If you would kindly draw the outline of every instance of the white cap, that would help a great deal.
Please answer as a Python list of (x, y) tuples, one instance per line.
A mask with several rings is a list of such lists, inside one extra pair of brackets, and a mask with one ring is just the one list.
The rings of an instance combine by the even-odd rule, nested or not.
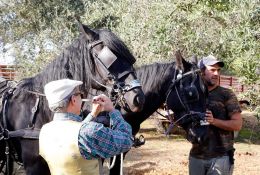
[(44, 86), (44, 92), (48, 101), (49, 107), (50, 107), (63, 100), (70, 95), (75, 88), (83, 83), (82, 81), (78, 81), (69, 79), (62, 79), (60, 80), (52, 81), (48, 83)]
[(209, 55), (205, 57), (203, 57), (200, 61), (199, 59), (198, 66), (200, 69), (201, 69), (205, 67), (206, 66), (211, 66), (215, 64), (217, 64), (221, 67), (224, 67), (224, 62), (220, 61), (215, 57), (213, 55)]

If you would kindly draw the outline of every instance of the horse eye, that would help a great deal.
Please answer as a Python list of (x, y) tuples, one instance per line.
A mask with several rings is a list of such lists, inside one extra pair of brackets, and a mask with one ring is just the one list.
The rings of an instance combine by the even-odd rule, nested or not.
[(113, 87), (113, 89), (118, 89), (119, 88), (117, 84), (114, 84)]
[(120, 82), (119, 84), (121, 87), (125, 86), (125, 83), (124, 82)]
[(108, 83), (112, 85), (112, 84), (116, 84), (115, 83), (114, 79), (108, 79)]

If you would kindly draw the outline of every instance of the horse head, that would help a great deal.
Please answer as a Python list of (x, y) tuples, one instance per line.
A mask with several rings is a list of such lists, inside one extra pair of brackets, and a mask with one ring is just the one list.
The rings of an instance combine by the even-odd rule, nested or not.
[(172, 81), (167, 92), (166, 103), (169, 109), (174, 110), (174, 121), (179, 125), (184, 128), (187, 134), (187, 138), (190, 142), (195, 143), (199, 143), (203, 140), (207, 139), (206, 134), (207, 125), (205, 125), (204, 119), (207, 103), (207, 89), (201, 76), (200, 71), (197, 67), (196, 62), (192, 63), (185, 61), (181, 54), (178, 50), (175, 55), (176, 55), (176, 67)]
[(89, 50), (89, 56), (92, 60), (94, 65), (92, 70), (92, 75), (97, 75), (92, 77), (92, 88), (100, 90), (108, 90), (111, 98), (118, 105), (125, 111), (136, 112), (141, 110), (143, 106), (145, 98), (141, 86), (140, 82), (137, 78), (133, 65), (136, 61), (134, 57), (130, 52), (125, 44), (114, 34), (110, 31), (106, 29), (92, 30), (85, 25), (80, 24), (81, 31), (85, 37), (87, 41), (87, 46)]
[[(197, 68), (197, 64), (188, 62), (182, 57), (179, 51), (176, 54), (176, 58), (175, 62), (163, 63), (155, 63), (141, 66), (136, 70), (138, 79), (140, 79), (145, 96), (145, 101), (143, 109), (141, 111), (132, 113), (124, 114), (124, 118), (132, 127), (132, 132), (134, 136), (137, 134), (141, 127), (141, 123), (151, 116), (156, 110), (166, 103), (168, 109), (174, 111), (174, 119), (173, 124), (178, 124), (186, 131), (188, 140), (192, 142), (198, 142), (207, 137), (204, 137), (206, 126), (201, 126), (199, 121), (203, 120), (206, 109), (206, 101), (207, 91), (200, 74), (200, 70)], [(110, 174), (118, 174), (120, 167), (120, 157), (117, 157), (115, 167), (110, 170)], [(135, 146), (139, 146), (143, 144), (142, 138), (135, 138)]]

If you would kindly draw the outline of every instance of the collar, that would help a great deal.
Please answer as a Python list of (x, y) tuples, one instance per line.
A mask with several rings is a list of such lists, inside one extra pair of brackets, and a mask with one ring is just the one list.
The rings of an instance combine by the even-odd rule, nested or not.
[(219, 87), (221, 86), (218, 85), (214, 87), (210, 90), (208, 91), (211, 92), (218, 88)]
[(79, 116), (75, 114), (71, 113), (54, 113), (53, 121), (54, 120), (71, 120), (81, 122), (82, 120), (83, 119)]

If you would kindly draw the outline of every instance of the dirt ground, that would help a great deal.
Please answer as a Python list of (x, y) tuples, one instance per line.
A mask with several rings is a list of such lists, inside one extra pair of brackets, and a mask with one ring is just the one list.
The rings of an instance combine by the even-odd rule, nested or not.
[[(138, 148), (132, 148), (126, 156), (124, 163), (124, 175), (188, 175), (188, 156), (191, 144), (185, 140), (182, 136), (178, 135), (171, 135), (167, 138), (164, 134), (159, 134), (156, 129), (155, 125), (155, 121), (154, 117), (150, 117), (152, 118), (147, 120), (142, 124), (139, 135), (141, 134), (145, 137), (146, 143), (142, 146)], [(257, 135), (250, 134), (243, 137), (238, 136), (237, 140), (238, 140), (235, 144), (236, 151), (235, 154), (235, 167), (233, 175), (260, 175), (260, 137), (259, 135), (260, 131), (259, 122), (257, 122), (256, 118), (252, 116), (252, 114), (247, 112), (243, 112), (243, 128), (252, 129)], [(18, 170), (16, 168), (16, 175), (24, 175), (22, 168)], [(242, 133), (238, 134), (242, 136)]]
[[(157, 133), (155, 127), (154, 123), (154, 119), (147, 119), (142, 125), (140, 132), (145, 137), (146, 143), (142, 146), (138, 148), (133, 148), (126, 156), (124, 163), (124, 174), (131, 175), (188, 175), (188, 156), (191, 144), (184, 139), (179, 136), (171, 135), (168, 139), (165, 135)], [(234, 175), (260, 175), (260, 144), (253, 143), (249, 143), (250, 141), (245, 142), (242, 138), (238, 140), (243, 140), (235, 143), (236, 152), (235, 153), (235, 164)], [(259, 124), (255, 117), (250, 116), (247, 112), (243, 114), (244, 122), (244, 127), (249, 127), (254, 129), (259, 128)]]

